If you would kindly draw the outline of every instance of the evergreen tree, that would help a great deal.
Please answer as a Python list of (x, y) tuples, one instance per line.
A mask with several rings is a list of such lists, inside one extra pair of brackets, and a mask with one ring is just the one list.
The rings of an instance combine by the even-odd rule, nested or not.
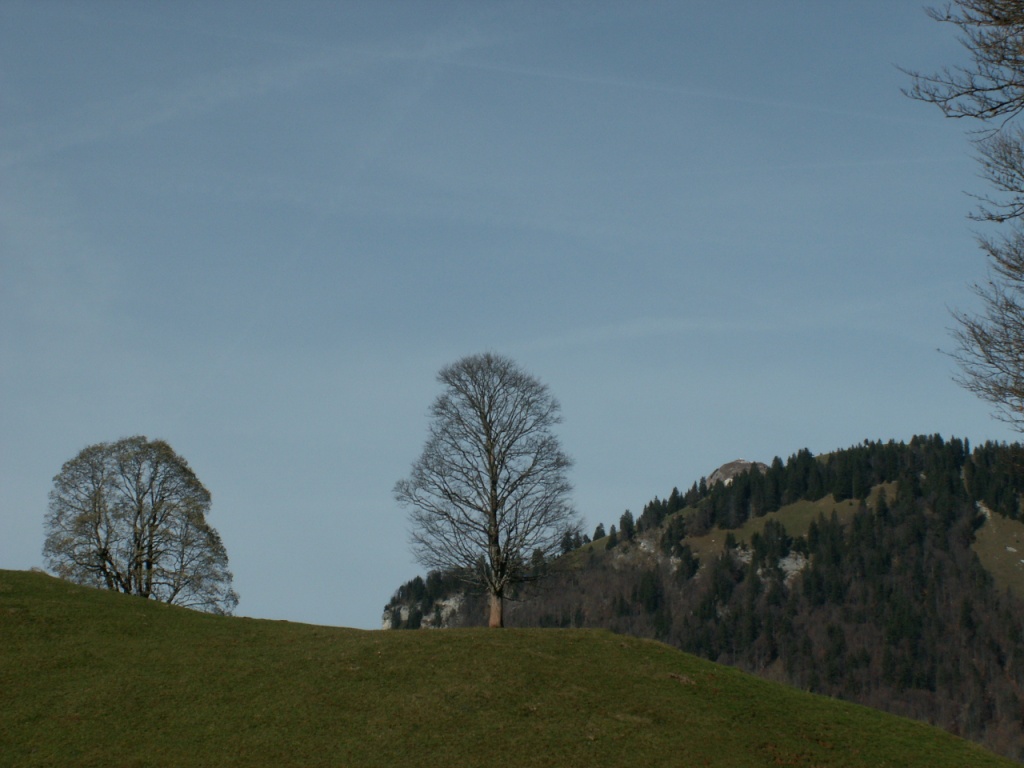
[(627, 509), (620, 518), (619, 525), (619, 533), (623, 541), (631, 541), (635, 535), (636, 529), (632, 513)]

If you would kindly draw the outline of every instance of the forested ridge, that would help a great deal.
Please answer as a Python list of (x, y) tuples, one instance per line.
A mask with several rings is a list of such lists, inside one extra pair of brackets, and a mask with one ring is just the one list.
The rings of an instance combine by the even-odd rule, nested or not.
[[(508, 611), (509, 626), (586, 626), (659, 639), (686, 651), (799, 687), (931, 722), (1018, 760), (1024, 757), (1024, 605), (1020, 591), (998, 583), (978, 555), (977, 534), (992, 516), (1019, 521), (1024, 483), (1024, 447), (989, 443), (972, 448), (964, 440), (917, 436), (908, 443), (869, 442), (817, 458), (805, 450), (709, 487), (705, 479), (647, 503), (636, 518), (628, 511), (606, 531), (602, 525), (590, 536), (564, 542), (562, 557), (550, 562), (533, 561), (530, 567), (549, 571), (541, 586), (524, 588)], [(449, 626), (476, 625), (485, 619), (482, 597), (463, 591), (456, 574), (434, 573), (401, 586), (386, 611), (394, 628), (442, 622)], [(1018, 541), (999, 542), (1012, 553)]]

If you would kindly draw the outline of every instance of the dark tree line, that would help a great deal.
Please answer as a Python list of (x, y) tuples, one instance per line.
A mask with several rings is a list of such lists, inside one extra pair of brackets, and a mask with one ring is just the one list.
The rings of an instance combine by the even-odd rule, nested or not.
[[(969, 442), (955, 438), (947, 442), (936, 435), (914, 437), (909, 447), (897, 442), (866, 441), (861, 445), (816, 458), (808, 449), (801, 449), (786, 460), (776, 457), (764, 472), (755, 467), (725, 483), (708, 484), (706, 478), (694, 483), (685, 493), (674, 487), (664, 500), (656, 496), (646, 504), (636, 521), (628, 510), (620, 519), (618, 538), (630, 539), (635, 534), (670, 526), (670, 533), (680, 539), (687, 535), (702, 535), (714, 528), (737, 528), (751, 518), (759, 517), (801, 500), (815, 501), (831, 494), (835, 501), (865, 498), (873, 486), (894, 481), (915, 468), (919, 473), (933, 454), (940, 455), (957, 467), (963, 467), (970, 450)], [(980, 482), (993, 485), (988, 497), (1005, 492), (1008, 497), (999, 508), (1013, 518), (1012, 500), (1024, 487), (1024, 482), (1015, 484), (1007, 446), (985, 444), (976, 458)], [(563, 539), (562, 554), (590, 543), (591, 539), (577, 535), (574, 539)], [(593, 540), (604, 538), (610, 531), (601, 522), (595, 530)], [(685, 522), (672, 520), (673, 515), (689, 510)], [(985, 497), (977, 497), (994, 509), (998, 504)], [(1018, 451), (1019, 466), (1024, 469), (1024, 452)]]
[[(965, 483), (972, 500), (981, 502), (993, 511), (1016, 520), (1020, 515), (1018, 502), (1024, 489), (1024, 447), (986, 442), (972, 453), (968, 442), (955, 438), (947, 441), (937, 435), (915, 437), (908, 443), (869, 441), (855, 447), (816, 457), (804, 448), (784, 462), (777, 456), (765, 472), (754, 469), (733, 479), (730, 484), (718, 483), (708, 488), (703, 480), (684, 495), (675, 488), (665, 501), (655, 498), (645, 506), (637, 528), (641, 530), (663, 528), (672, 536), (703, 535), (715, 527), (726, 529), (738, 528), (749, 519), (759, 517), (801, 500), (815, 501), (830, 495), (835, 502), (866, 498), (873, 487), (899, 481), (921, 484), (923, 494), (941, 491), (953, 493)], [(686, 510), (685, 520), (675, 521), (671, 516)]]

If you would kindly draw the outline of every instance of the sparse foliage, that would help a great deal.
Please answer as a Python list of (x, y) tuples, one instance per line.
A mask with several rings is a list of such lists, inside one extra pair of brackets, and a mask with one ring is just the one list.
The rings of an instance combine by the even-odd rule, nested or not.
[(984, 284), (974, 286), (975, 293), (982, 299), (983, 311), (979, 314), (953, 312), (959, 326), (953, 332), (959, 346), (953, 354), (962, 369), (958, 381), (967, 389), (995, 406), (997, 417), (1011, 424), (1019, 431), (1024, 431), (1024, 231), (1015, 226), (1010, 237), (996, 240), (983, 238), (981, 245), (988, 255), (991, 268), (990, 279)]
[(952, 354), (962, 370), (958, 380), (964, 387), (995, 406), (997, 416), (1019, 430), (1024, 430), (1024, 225), (1024, 133), (1014, 122), (1024, 111), (1024, 4), (1018, 0), (958, 0), (928, 12), (937, 21), (954, 25), (970, 57), (970, 64), (929, 75), (909, 71), (914, 82), (907, 95), (938, 106), (947, 117), (976, 119), (983, 127), (973, 135), (983, 176), (994, 190), (994, 194), (979, 196), (980, 206), (973, 219), (1007, 227), (1001, 236), (980, 235), (979, 244), (989, 259), (989, 280), (973, 285), (983, 309), (978, 314), (954, 310), (956, 349)]
[(489, 626), (504, 626), (503, 602), (511, 586), (543, 571), (536, 568), (538, 558), (548, 559), (561, 554), (566, 537), (579, 535), (579, 522), (569, 500), (571, 486), (566, 476), (571, 464), (551, 430), (560, 422), (560, 406), (545, 386), (506, 357), (488, 353), (466, 357), (440, 371), (437, 378), (445, 388), (431, 407), (432, 419), (426, 444), (409, 477), (395, 484), (395, 500), (410, 509), (412, 549), (419, 562), (430, 570), (457, 571), (485, 588), (490, 598)]
[(212, 499), (184, 459), (177, 455), (166, 442), (138, 436), (89, 446), (62, 467), (51, 490), (43, 554), (56, 574), (76, 583), (100, 587), (214, 613), (231, 614), (239, 599), (233, 589), (226, 551), (218, 533), (206, 521)]
[(913, 98), (935, 104), (949, 117), (1007, 121), (1019, 115), (1024, 109), (1024, 51), (1022, 32), (1024, 28), (1024, 5), (1018, 0), (957, 0), (927, 11), (937, 21), (953, 25), (958, 31), (960, 40), (971, 56), (971, 65), (944, 69), (932, 75), (909, 72), (913, 79), (912, 87), (906, 92)]

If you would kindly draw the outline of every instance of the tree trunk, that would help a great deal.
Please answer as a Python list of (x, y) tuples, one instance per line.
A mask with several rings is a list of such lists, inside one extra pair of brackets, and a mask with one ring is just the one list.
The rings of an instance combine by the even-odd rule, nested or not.
[(490, 594), (490, 607), (489, 628), (504, 628), (503, 613), (503, 597), (499, 594)]

